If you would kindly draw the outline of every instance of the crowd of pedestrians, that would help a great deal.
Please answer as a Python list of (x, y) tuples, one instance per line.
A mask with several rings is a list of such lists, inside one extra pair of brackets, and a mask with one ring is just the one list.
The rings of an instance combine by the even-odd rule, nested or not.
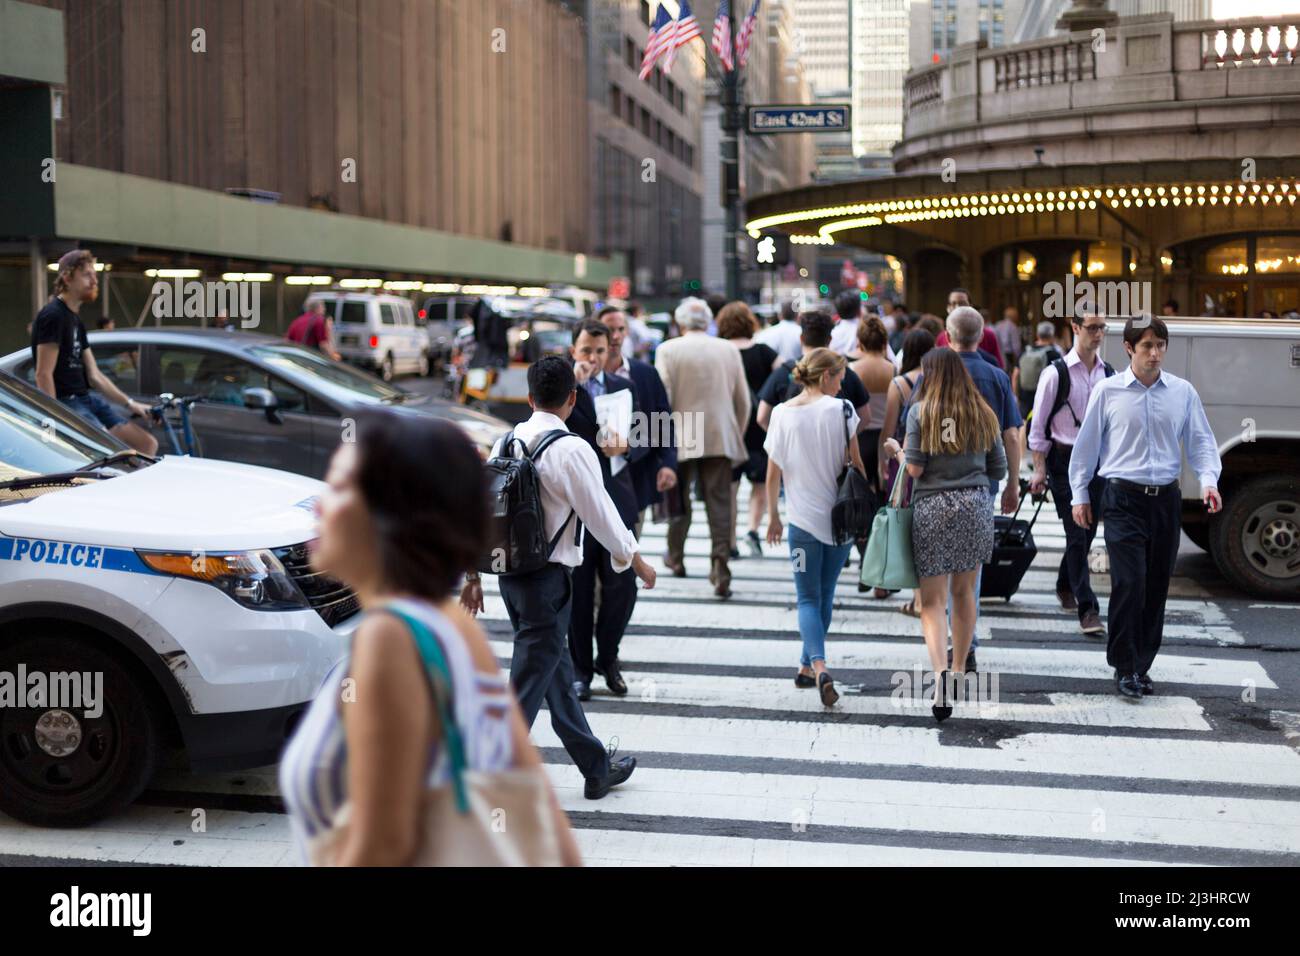
[[(494, 458), (526, 457), (536, 475), (545, 554), (538, 568), (499, 575), (499, 592), (514, 635), (508, 685), (474, 616), (485, 606), (479, 568), (486, 545), (488, 507), (473, 448), (449, 426), (375, 409), (359, 417), (357, 442), (337, 451), (319, 507), (320, 539), (312, 564), (353, 587), (367, 612), (348, 656), (335, 669), (289, 745), (280, 774), (295, 833), (309, 861), (357, 864), (429, 862), (427, 789), (454, 787), (460, 767), (485, 779), (520, 774), (534, 786), (530, 830), (544, 830), (551, 863), (580, 863), (575, 841), (527, 734), (544, 700), (556, 734), (585, 780), (584, 796), (597, 800), (630, 778), (637, 761), (600, 741), (582, 709), (597, 674), (614, 696), (628, 693), (618, 650), (642, 587), (657, 581), (638, 544), (648, 509), (668, 521), (665, 569), (684, 577), (692, 497), (703, 500), (710, 534), (709, 579), (718, 598), (728, 598), (740, 519), (750, 556), (785, 543), (797, 598), (799, 650), (794, 682), (831, 708), (840, 697), (827, 659), (836, 590), (856, 542), (840, 540), (830, 521), (844, 470), (856, 469), (881, 501), (897, 485), (912, 516), (909, 547), (918, 587), (903, 609), (917, 618), (934, 685), (930, 708), (937, 722), (952, 715), (961, 674), (975, 670), (981, 573), (995, 549), (994, 512), (1017, 510), (1022, 437), (1033, 456), (1030, 492), (1051, 494), (1068, 539), (1055, 588), (1063, 609), (1077, 612), (1082, 632), (1105, 637), (1117, 694), (1136, 699), (1154, 692), (1152, 677), (1179, 528), (1178, 474), (1184, 447), (1215, 512), (1219, 461), (1200, 400), (1189, 384), (1161, 370), (1169, 332), (1159, 319), (1129, 320), (1123, 334), (1130, 367), (1118, 372), (1099, 357), (1107, 319), (1089, 306), (1071, 322), (1072, 348), (1060, 350), (1051, 324), (1036, 329), (1032, 346), (1007, 333), (1013, 309), (993, 331), (962, 289), (952, 291), (947, 318), (862, 311), (860, 296), (838, 300), (835, 313), (786, 311), (765, 330), (746, 304), (685, 299), (673, 316), (682, 333), (658, 345), (652, 365), (629, 354), (627, 313), (609, 306), (575, 329), (569, 356), (543, 356), (527, 370), (531, 416), (494, 448)], [(635, 413), (662, 415), (677, 426), (645, 442), (611, 428), (599, 409), (620, 392), (630, 392)], [(1113, 568), (1108, 634), (1090, 581), (1087, 556), (1101, 519)], [(446, 684), (428, 679), (430, 646), (437, 649)], [(750, 514), (736, 514), (740, 481), (750, 482)], [(341, 687), (355, 680), (357, 704), (339, 706)]]

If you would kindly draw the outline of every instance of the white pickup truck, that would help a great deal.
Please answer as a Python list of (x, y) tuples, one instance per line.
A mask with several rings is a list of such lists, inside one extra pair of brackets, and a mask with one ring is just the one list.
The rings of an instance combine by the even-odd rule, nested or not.
[[(1219, 515), (1208, 516), (1201, 500), (1198, 479), (1185, 464), (1182, 476), (1183, 529), (1194, 543), (1208, 551), (1227, 580), (1247, 593), (1270, 598), (1300, 599), (1300, 322), (1277, 320), (1166, 317), (1171, 338), (1164, 368), (1194, 384), (1204, 404), (1224, 464), (1219, 486), (1225, 506)], [(1102, 356), (1120, 371), (1128, 364), (1122, 340), (1123, 319), (1110, 321)]]

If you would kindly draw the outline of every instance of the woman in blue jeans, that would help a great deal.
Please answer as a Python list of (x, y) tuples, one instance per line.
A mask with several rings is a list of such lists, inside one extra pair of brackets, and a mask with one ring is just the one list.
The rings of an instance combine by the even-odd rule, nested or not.
[(802, 644), (801, 667), (794, 680), (797, 688), (817, 687), (823, 705), (832, 706), (839, 697), (825, 663), (825, 638), (830, 625), (836, 584), (853, 544), (834, 545), (831, 517), (841, 473), (848, 462), (866, 477), (856, 436), (860, 419), (850, 402), (837, 398), (847, 365), (844, 357), (825, 347), (807, 352), (791, 373), (802, 391), (773, 409), (764, 446), (768, 459), (766, 490), (769, 515), (767, 542), (774, 545), (781, 541), (783, 529), (777, 507), (783, 480), (790, 528), (789, 544), (798, 601), (798, 621)]

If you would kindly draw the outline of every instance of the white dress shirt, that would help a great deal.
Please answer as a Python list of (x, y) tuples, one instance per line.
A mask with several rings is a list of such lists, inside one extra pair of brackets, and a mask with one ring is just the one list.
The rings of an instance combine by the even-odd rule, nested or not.
[(754, 341), (767, 345), (776, 351), (782, 362), (796, 361), (802, 356), (801, 329), (796, 321), (783, 319), (775, 325), (762, 330), (754, 336)]
[[(631, 530), (627, 529), (605, 487), (599, 462), (592, 447), (578, 435), (573, 438), (559, 438), (548, 447), (535, 465), (540, 483), (545, 530), (548, 541), (553, 539), (565, 521), (570, 522), (551, 556), (551, 562), (576, 568), (583, 562), (582, 539), (575, 534), (576, 522), (569, 517), (573, 511), (585, 527), (609, 553), (613, 570), (621, 573), (627, 569), (639, 547)], [(532, 451), (541, 436), (552, 430), (568, 430), (564, 421), (553, 414), (539, 410), (514, 429), (514, 435)], [(493, 449), (493, 457), (500, 455), (503, 437)], [(512, 454), (520, 454), (516, 445)]]
[(1179, 479), (1183, 449), (1204, 490), (1217, 485), (1222, 465), (1216, 442), (1199, 396), (1190, 383), (1163, 370), (1149, 389), (1136, 378), (1131, 367), (1095, 385), (1071, 455), (1069, 475), (1074, 504), (1089, 504), (1088, 485), (1094, 473), (1104, 478), (1116, 478), (1144, 485), (1167, 485)]
[(833, 350), (846, 356), (857, 351), (858, 347), (857, 333), (860, 320), (854, 319), (849, 320), (841, 319), (834, 325), (829, 347)]

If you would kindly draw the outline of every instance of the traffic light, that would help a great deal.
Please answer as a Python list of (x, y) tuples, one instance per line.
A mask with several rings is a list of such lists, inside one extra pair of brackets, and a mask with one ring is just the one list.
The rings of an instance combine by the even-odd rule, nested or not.
[(753, 241), (752, 261), (757, 269), (767, 271), (773, 271), (788, 264), (790, 260), (790, 241), (788, 235), (777, 233), (768, 233)]

